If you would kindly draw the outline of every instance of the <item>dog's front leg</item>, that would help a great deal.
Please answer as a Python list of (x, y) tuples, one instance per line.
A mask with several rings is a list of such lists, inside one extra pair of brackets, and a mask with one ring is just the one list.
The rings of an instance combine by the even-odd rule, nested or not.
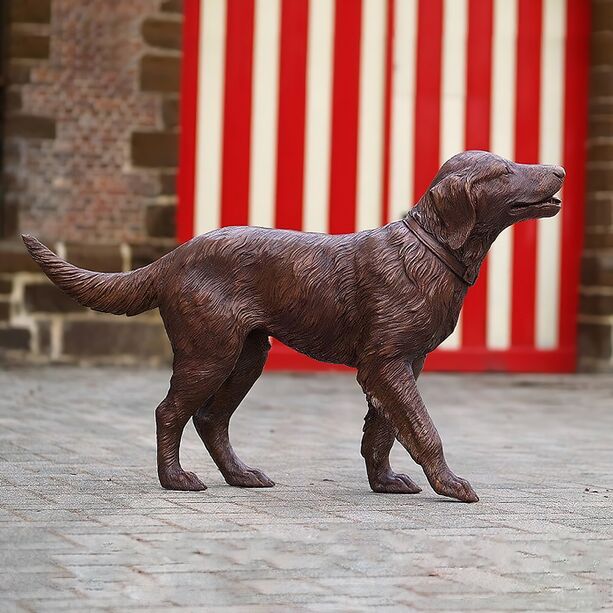
[[(361, 449), (361, 453), (365, 460), (368, 480), (372, 490), (379, 493), (407, 493), (412, 494), (421, 492), (421, 488), (410, 479), (407, 475), (393, 472), (389, 460), (390, 452), (396, 439), (397, 433), (393, 426), (383, 414), (374, 407), (371, 400), (368, 400), (368, 410), (365, 420)], [(425, 361), (424, 357), (413, 360), (411, 367), (414, 377), (417, 380)]]
[(392, 425), (373, 405), (372, 401), (368, 400), (368, 413), (365, 418), (361, 448), (361, 453), (365, 460), (367, 475), (370, 486), (373, 491), (379, 493), (390, 493), (413, 494), (421, 492), (421, 488), (410, 479), (407, 475), (394, 472), (390, 466), (389, 455), (396, 438), (396, 431)]
[(374, 408), (389, 421), (397, 432), (397, 438), (417, 463), (421, 465), (432, 488), (439, 494), (455, 498), (465, 502), (476, 502), (478, 498), (468, 481), (457, 477), (449, 468), (444, 457), (442, 442), (417, 389), (415, 378), (410, 367), (401, 360), (386, 361), (370, 361), (366, 364), (361, 365), (358, 371), (358, 381)]

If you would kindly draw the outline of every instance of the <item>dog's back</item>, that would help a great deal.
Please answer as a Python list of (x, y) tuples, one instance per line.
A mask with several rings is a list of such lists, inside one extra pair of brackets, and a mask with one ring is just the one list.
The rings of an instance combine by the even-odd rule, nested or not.
[[(355, 320), (356, 268), (356, 256), (362, 243), (369, 238), (369, 232), (345, 235), (330, 235), (251, 227), (228, 227), (202, 235), (177, 249), (168, 263), (164, 288), (160, 290), (160, 309), (164, 317), (173, 315), (177, 309), (185, 308), (186, 317), (195, 304), (204, 312), (225, 308), (228, 314), (245, 330), (262, 329), (283, 342), (319, 359), (336, 362), (349, 360), (349, 333)], [(178, 304), (180, 295), (185, 307)]]

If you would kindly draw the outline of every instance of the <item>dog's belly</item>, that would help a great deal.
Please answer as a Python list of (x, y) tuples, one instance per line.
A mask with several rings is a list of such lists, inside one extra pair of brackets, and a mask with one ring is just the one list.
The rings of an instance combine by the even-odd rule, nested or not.
[(355, 356), (354, 352), (345, 339), (335, 335), (315, 335), (299, 328), (287, 329), (282, 327), (270, 326), (267, 331), (271, 336), (291, 348), (318, 361), (329, 363), (355, 366)]

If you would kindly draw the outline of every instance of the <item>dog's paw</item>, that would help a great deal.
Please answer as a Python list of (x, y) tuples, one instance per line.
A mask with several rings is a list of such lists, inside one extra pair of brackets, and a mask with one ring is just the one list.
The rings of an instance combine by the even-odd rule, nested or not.
[(230, 485), (238, 487), (251, 488), (256, 488), (273, 487), (275, 484), (268, 476), (258, 469), (253, 468), (249, 468), (239, 473), (233, 473), (224, 475), (226, 482)]
[(479, 498), (468, 481), (457, 476), (449, 470), (431, 479), (431, 484), (435, 492), (441, 495), (450, 497), (467, 503), (478, 502)]
[(190, 491), (202, 491), (207, 489), (207, 487), (194, 473), (184, 471), (180, 469), (178, 470), (169, 471), (164, 474), (160, 474), (160, 482), (163, 488), (171, 490)]
[(380, 475), (375, 478), (371, 479), (370, 484), (371, 488), (374, 492), (381, 493), (410, 494), (416, 494), (422, 491), (420, 487), (416, 484), (406, 475), (389, 471), (387, 474)]

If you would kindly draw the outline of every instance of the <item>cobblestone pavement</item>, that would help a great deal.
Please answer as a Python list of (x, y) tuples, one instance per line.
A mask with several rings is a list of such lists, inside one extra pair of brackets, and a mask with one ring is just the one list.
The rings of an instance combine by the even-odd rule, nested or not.
[(211, 611), (229, 606), (244, 611), (405, 609), (426, 610), (613, 610), (613, 381), (608, 377), (464, 376), (425, 375), (420, 384), (446, 447), (449, 464), (476, 487), (482, 501), (469, 506), (438, 497), (427, 487), (423, 473), (397, 445), (393, 451), (394, 466), (412, 475), (425, 489), (417, 496), (373, 494), (368, 488), (359, 449), (365, 403), (352, 375), (264, 375), (236, 415), (231, 434), (241, 457), (268, 473), (278, 483), (273, 489), (247, 490), (227, 487), (189, 424), (182, 449), (183, 466), (196, 472), (210, 487), (203, 493), (168, 492), (160, 489), (156, 478), (153, 411), (167, 389), (168, 373), (164, 370), (42, 368), (0, 371), (0, 611), (166, 610), (172, 607)]

